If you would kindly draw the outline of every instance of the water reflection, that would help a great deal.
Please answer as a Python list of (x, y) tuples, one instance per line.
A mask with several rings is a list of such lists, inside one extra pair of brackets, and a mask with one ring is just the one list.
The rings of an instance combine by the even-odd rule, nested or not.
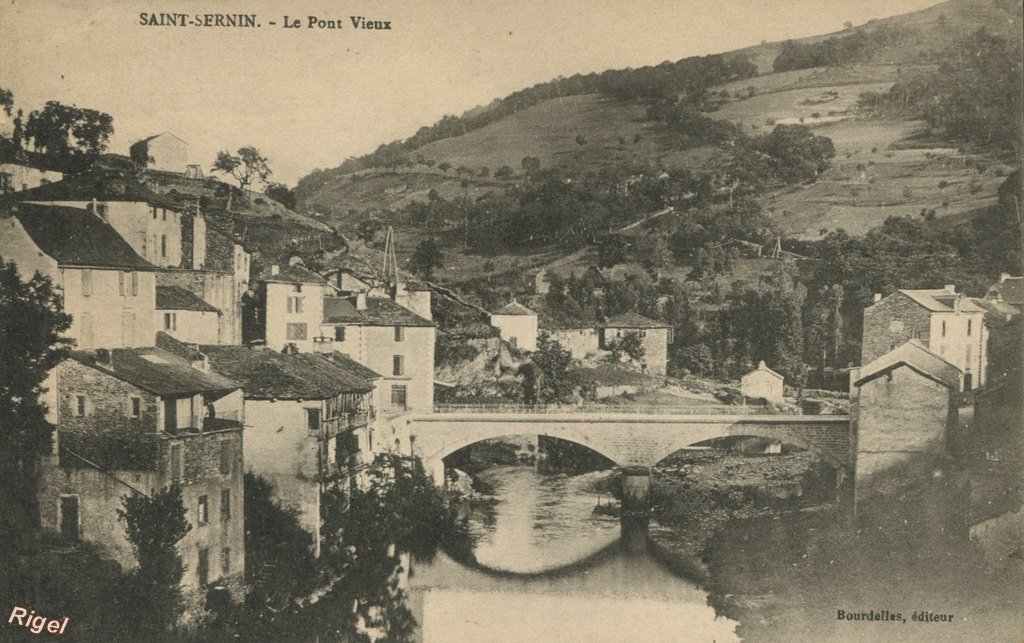
[(469, 522), (477, 541), (473, 559), (460, 562), (443, 553), (429, 563), (411, 563), (408, 587), (409, 606), (420, 627), (416, 635), (423, 641), (735, 641), (735, 622), (716, 617), (705, 592), (660, 564), (649, 552), (645, 532), (621, 528), (618, 519), (592, 516), (595, 495), (585, 491), (586, 477), (545, 477), (526, 467), (498, 467), (483, 473), (495, 490), (496, 501), (472, 516)]

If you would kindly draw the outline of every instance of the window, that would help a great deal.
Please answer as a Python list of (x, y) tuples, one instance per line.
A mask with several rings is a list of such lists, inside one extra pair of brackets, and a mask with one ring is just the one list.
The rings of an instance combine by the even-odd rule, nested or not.
[(208, 497), (205, 495), (200, 495), (198, 499), (197, 512), (197, 523), (200, 525), (204, 525), (208, 523), (209, 519)]
[(139, 419), (141, 416), (141, 399), (138, 397), (131, 397), (129, 403), (130, 401), (130, 417), (134, 419)]
[(394, 341), (399, 342), (404, 341), (405, 337), (404, 327), (400, 326), (394, 326)]
[(87, 399), (85, 395), (75, 395), (75, 404), (74, 415), (77, 417), (82, 417), (86, 415), (87, 411)]
[(222, 549), (221, 562), (221, 572), (223, 576), (228, 576), (231, 572), (231, 551), (230, 547), (225, 547)]
[(288, 340), (307, 340), (307, 324), (303, 323), (288, 323), (286, 330)]
[(225, 475), (232, 473), (232, 446), (230, 440), (222, 440), (220, 443), (220, 473)]
[(307, 430), (311, 432), (319, 432), (320, 426), (320, 409), (306, 409)]
[(965, 348), (965, 370), (971, 370), (972, 350), (972, 346), (968, 344)]
[(12, 175), (8, 173), (0, 173), (0, 193), (5, 193), (13, 191)]
[(299, 283), (293, 285), (293, 291), (297, 293), (301, 293), (302, 291), (302, 285), (303, 284)]
[(162, 220), (165, 221), (167, 220), (167, 210), (165, 209), (161, 209)]
[(391, 390), (391, 408), (395, 410), (405, 410), (407, 407), (407, 390), (405, 385), (392, 385)]
[(126, 272), (119, 272), (118, 277), (119, 295), (123, 297), (126, 293)]
[(173, 481), (179, 481), (183, 478), (182, 471), (182, 448), (180, 444), (173, 444), (170, 449), (170, 476)]
[(974, 320), (968, 319), (967, 322), (967, 327), (966, 332), (967, 336), (971, 336), (972, 332), (972, 321)]
[(157, 220), (158, 210), (156, 206), (151, 206), (152, 219)]
[(171, 331), (176, 330), (176, 313), (164, 313), (164, 330), (169, 330)]
[(303, 313), (303, 297), (293, 296), (295, 297), (289, 297), (287, 303), (287, 313)]
[(944, 319), (941, 323), (941, 337), (945, 337), (946, 335), (946, 322)]
[(393, 376), (401, 376), (405, 374), (404, 363), (404, 355), (393, 355)]
[(518, 338), (514, 336), (510, 336), (508, 342), (513, 349), (517, 349), (518, 347)]
[(221, 492), (221, 509), (220, 514), (222, 522), (231, 519), (231, 493), (230, 489), (223, 489)]
[(92, 270), (84, 269), (81, 273), (81, 281), (82, 279), (81, 287), (83, 296), (91, 296), (93, 287), (93, 277)]
[(138, 273), (133, 270), (130, 274), (130, 280), (131, 284), (130, 293), (132, 297), (138, 296), (139, 289), (138, 286)]
[(209, 580), (209, 553), (207, 547), (202, 547), (198, 549), (197, 572), (198, 581), (201, 586), (207, 584)]
[(341, 326), (335, 326), (335, 341), (345, 341), (345, 327)]
[(160, 240), (161, 253), (161, 257), (167, 257), (167, 235), (161, 235)]

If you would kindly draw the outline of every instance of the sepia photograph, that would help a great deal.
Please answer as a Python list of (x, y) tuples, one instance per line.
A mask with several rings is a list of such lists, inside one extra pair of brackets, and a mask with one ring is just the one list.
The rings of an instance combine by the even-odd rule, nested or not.
[(1024, 7), (1019, 0), (330, 0), (5, 0), (0, 6), (0, 640), (102, 643), (431, 643), (1024, 642), (1024, 305), (1022, 144), (1024, 140)]

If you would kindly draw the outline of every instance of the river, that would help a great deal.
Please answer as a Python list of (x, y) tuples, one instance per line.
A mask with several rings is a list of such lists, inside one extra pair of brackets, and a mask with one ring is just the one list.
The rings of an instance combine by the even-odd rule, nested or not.
[(458, 562), (442, 551), (429, 563), (411, 563), (407, 585), (410, 609), (420, 626), (417, 634), (423, 642), (560, 641), (614, 642), (627, 641), (736, 641), (735, 622), (717, 616), (707, 602), (707, 594), (694, 583), (674, 573), (652, 554), (644, 529), (623, 529), (618, 519), (592, 515), (597, 495), (584, 489), (585, 477), (543, 476), (530, 467), (493, 467), (479, 474), (493, 488), (495, 501), (473, 509), (469, 525), (476, 539), (473, 562)]

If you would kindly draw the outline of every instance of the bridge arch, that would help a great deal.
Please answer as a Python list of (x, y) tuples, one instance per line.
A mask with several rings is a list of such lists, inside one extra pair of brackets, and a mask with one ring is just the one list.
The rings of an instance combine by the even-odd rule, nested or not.
[(589, 436), (583, 431), (564, 430), (561, 426), (557, 431), (546, 430), (542, 427), (511, 430), (507, 427), (496, 425), (493, 430), (460, 437), (459, 439), (447, 440), (437, 449), (432, 452), (426, 452), (421, 455), (425, 465), (429, 463), (443, 462), (445, 458), (466, 447), (492, 439), (517, 435), (535, 435), (555, 438), (567, 441), (588, 448), (612, 461), (618, 465), (621, 456)]
[(695, 447), (700, 443), (716, 439), (730, 437), (758, 437), (776, 440), (785, 444), (789, 444), (808, 451), (836, 468), (842, 468), (846, 466), (846, 462), (837, 457), (834, 453), (811, 440), (806, 439), (801, 436), (780, 434), (777, 430), (764, 430), (754, 426), (737, 423), (720, 432), (722, 434), (708, 437), (702, 436), (695, 441), (692, 436), (681, 437), (678, 441), (662, 447), (654, 452), (650, 464), (654, 466), (676, 451), (690, 447)]

